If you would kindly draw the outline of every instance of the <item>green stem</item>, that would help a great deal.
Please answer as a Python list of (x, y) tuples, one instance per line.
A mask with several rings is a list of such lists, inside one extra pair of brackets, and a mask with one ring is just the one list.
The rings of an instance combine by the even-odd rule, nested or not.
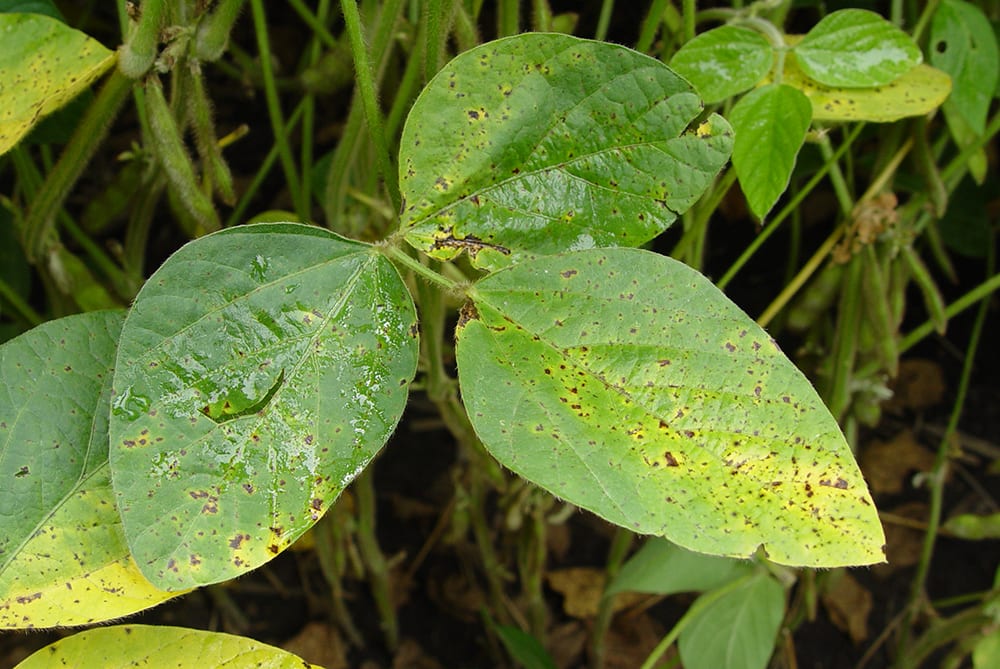
[(608, 590), (612, 585), (624, 562), (635, 536), (632, 532), (621, 527), (617, 527), (609, 549), (605, 573), (605, 591), (600, 601), (598, 613), (596, 617), (591, 635), (591, 669), (603, 669), (605, 654), (605, 639), (611, 623), (614, 611), (613, 607), (615, 599), (614, 595), (609, 595)]
[(398, 647), (398, 625), (391, 590), (388, 564), (378, 542), (375, 530), (376, 522), (376, 508), (373, 464), (369, 465), (355, 481), (354, 487), (357, 503), (358, 526), (357, 531), (358, 547), (367, 569), (370, 584), (380, 618), (380, 622), (387, 646), (391, 651)]
[(328, 511), (312, 530), (315, 538), (316, 554), (320, 568), (330, 589), (329, 596), (334, 621), (345, 634), (353, 645), (360, 647), (364, 644), (363, 638), (355, 626), (349, 611), (344, 602), (344, 594), (342, 580), (344, 572), (344, 549), (342, 541), (345, 530), (337, 513), (338, 509), (336, 506)]
[(384, 128), (383, 119), (377, 100), (377, 90), (369, 56), (365, 44), (356, 0), (340, 0), (347, 32), (350, 42), (354, 61), (357, 84), (357, 91), (361, 99), (369, 131), (373, 141), (376, 159), (378, 165), (395, 211), (401, 211), (401, 199), (396, 172), (392, 162)]
[(819, 138), (817, 143), (824, 161), (830, 165), (830, 179), (844, 218), (849, 218), (852, 214), (854, 207), (854, 201), (838, 161), (834, 157), (834, 153), (828, 132), (824, 132)]
[(840, 420), (850, 404), (852, 381), (858, 346), (858, 336), (863, 307), (861, 299), (863, 268), (863, 257), (855, 254), (849, 261), (844, 279), (838, 311), (838, 319), (833, 348), (831, 353), (832, 365), (830, 382), (824, 399), (834, 417)]
[(663, 21), (663, 14), (668, 4), (668, 0), (653, 0), (649, 9), (641, 25), (640, 34), (634, 50), (644, 53), (648, 53), (652, 47), (657, 34)]
[[(976, 356), (989, 309), (989, 300), (982, 299), (967, 347), (959, 384), (948, 423), (939, 443), (933, 467), (928, 478), (930, 485), (930, 502), (929, 515), (921, 553), (912, 585), (906, 623), (902, 628), (899, 644), (899, 655), (904, 656), (910, 630), (925, 594), (925, 588), (942, 515), (945, 478), (948, 472), (948, 458), (953, 438), (957, 430), (970, 383)], [(991, 274), (996, 266), (992, 243), (989, 248), (987, 272)]]
[(720, 203), (737, 179), (735, 169), (730, 169), (717, 181), (704, 201), (699, 203), (693, 213), (693, 222), (686, 230), (671, 255), (676, 258), (684, 260), (695, 269), (701, 270), (704, 260), (704, 250), (707, 234), (708, 222)]
[(499, 0), (497, 12), (497, 37), (504, 37), (516, 35), (520, 30), (520, 4), (519, 0)]
[(259, 54), (259, 61), (268, 111), (288, 189), (291, 195), (297, 215), (303, 221), (309, 221), (309, 204), (301, 201), (302, 191), (291, 147), (286, 130), (275, 80), (272, 64), (267, 22), (263, 0), (251, 0), (251, 7)]
[(300, 0), (288, 0), (288, 2), (299, 17), (312, 31), (316, 38), (329, 49), (337, 49), (338, 45), (336, 39), (328, 30), (322, 17), (325, 15), (324, 6), (317, 10), (315, 14)]
[[(278, 157), (279, 149), (277, 143), (270, 150), (262, 162), (256, 174), (227, 219), (224, 227), (231, 227), (240, 223), (253, 198), (266, 178)], [(300, 118), (304, 114), (307, 101), (304, 97), (291, 115), (285, 128), (285, 132), (291, 132), (297, 124)]]
[[(1000, 273), (994, 275), (950, 304), (946, 306), (944, 313), (949, 320), (984, 299), (994, 292), (1000, 290)], [(900, 340), (899, 351), (901, 355), (915, 346), (936, 330), (936, 322), (929, 319), (914, 329)], [(858, 376), (866, 376), (878, 371), (877, 363), (869, 363), (858, 371)]]
[(548, 613), (544, 600), (543, 585), (543, 576), (547, 553), (546, 538), (546, 528), (544, 514), (537, 507), (526, 515), (518, 542), (519, 568), (523, 595), (528, 608), (529, 630), (530, 634), (544, 644)]
[(24, 224), (25, 246), (26, 255), (30, 261), (37, 261), (43, 254), (53, 232), (58, 211), (106, 134), (110, 125), (131, 89), (132, 81), (115, 68), (79, 123), (70, 141), (34, 199)]
[[(323, 206), (327, 226), (337, 230), (341, 216), (347, 211), (347, 202), (350, 178), (356, 170), (355, 159), (360, 142), (363, 136), (362, 125), (365, 116), (360, 95), (355, 95), (351, 102), (351, 106), (347, 120), (331, 161), (323, 196)], [(380, 81), (386, 68), (393, 50), (391, 44), (393, 30), (403, 6), (402, 0), (388, 0), (380, 9), (379, 16), (371, 42), (371, 50), (379, 59), (376, 70), (376, 78)]]
[(427, 80), (434, 76), (441, 67), (441, 55), (445, 40), (442, 28), (443, 0), (426, 0), (425, 17), (425, 28), (423, 49), (424, 53), (424, 73)]
[(653, 669), (663, 655), (675, 641), (686, 626), (704, 610), (724, 596), (738, 589), (754, 578), (758, 578), (759, 574), (751, 573), (734, 580), (718, 588), (702, 594), (654, 649), (642, 664), (641, 669)]
[(683, 34), (683, 44), (685, 44), (693, 39), (695, 35), (695, 27), (697, 10), (696, 7), (696, 0), (682, 0)]
[(609, 29), (611, 17), (614, 10), (614, 0), (603, 0), (595, 33), (595, 39), (601, 41), (606, 40)]
[(39, 325), (44, 322), (44, 318), (37, 312), (26, 302), (0, 277), (0, 296), (26, 321), (33, 327)]
[[(831, 162), (825, 162), (801, 189), (799, 189), (783, 208), (767, 225), (747, 247), (716, 284), (720, 289), (724, 289), (749, 260), (759, 248), (778, 228), (782, 222), (798, 210), (799, 205), (812, 191), (825, 176), (830, 168)], [(848, 150), (863, 128), (863, 124), (857, 124), (846, 140), (837, 150), (834, 156), (835, 161)]]
[(462, 290), (458, 283), (424, 265), (397, 246), (387, 242), (379, 245), (379, 249), (384, 255), (409, 269), (422, 278), (443, 288), (446, 292), (459, 294)]

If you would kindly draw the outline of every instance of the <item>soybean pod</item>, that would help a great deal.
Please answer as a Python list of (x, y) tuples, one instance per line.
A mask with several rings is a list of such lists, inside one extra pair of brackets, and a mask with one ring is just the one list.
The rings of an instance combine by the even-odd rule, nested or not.
[(176, 123), (165, 98), (159, 78), (153, 74), (147, 81), (145, 99), (153, 150), (168, 179), (170, 189), (177, 197), (182, 206), (192, 215), (197, 224), (195, 230), (188, 231), (198, 236), (221, 228), (219, 217), (209, 198), (200, 188), (191, 159), (186, 150)]
[(163, 0), (143, 0), (139, 9), (139, 17), (134, 29), (128, 37), (119, 51), (118, 64), (119, 70), (127, 77), (131, 79), (139, 79), (149, 71), (155, 61), (166, 12), (167, 3)]

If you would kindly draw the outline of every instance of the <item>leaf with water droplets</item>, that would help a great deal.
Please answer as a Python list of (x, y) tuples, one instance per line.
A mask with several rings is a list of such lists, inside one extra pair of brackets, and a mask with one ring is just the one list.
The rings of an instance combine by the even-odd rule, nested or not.
[(77, 669), (131, 669), (137, 667), (170, 667), (174, 669), (244, 669), (250, 667), (262, 669), (321, 669), (286, 651), (242, 636), (167, 626), (121, 625), (93, 629), (59, 640), (39, 650), (17, 665), (15, 669), (46, 669), (59, 666)]
[(128, 542), (137, 563), (151, 581), (166, 590), (224, 581), (269, 561), (314, 524), (344, 488), (380, 450), (400, 418), (415, 370), (418, 349), (415, 310), (406, 288), (393, 266), (370, 245), (350, 241), (320, 228), (287, 223), (240, 226), (196, 240), (179, 250), (147, 281), (125, 323), (119, 350), (111, 415), (111, 461), (115, 491)]
[(830, 13), (812, 28), (794, 47), (794, 52), (803, 71), (816, 82), (831, 87), (862, 87), (883, 86), (897, 79), (922, 61), (922, 55), (914, 40), (896, 26), (874, 12), (857, 9), (845, 9)]
[(717, 103), (752, 88), (770, 71), (774, 63), (774, 51), (769, 42), (759, 32), (738, 26), (724, 25), (705, 32), (684, 44), (671, 59), (670, 67), (690, 81), (706, 103)]
[(662, 232), (704, 192), (729, 157), (732, 141), (730, 126), (717, 114), (697, 124), (704, 105), (689, 84), (660, 61), (617, 45), (552, 34), (525, 34), (492, 42), (460, 54), (430, 82), (413, 105), (400, 142), (400, 189), (406, 199), (401, 219), (407, 242), (434, 257), (446, 260), (465, 250), (475, 266), (492, 271), (526, 257), (575, 249), (614, 246), (638, 246)]
[(108, 416), (112, 365), (124, 313), (106, 311), (68, 317), (44, 324), (0, 346), (0, 386), (8, 392), (0, 395), (0, 628), (33, 628), (88, 624), (127, 615), (152, 606), (177, 594), (160, 591), (148, 582), (131, 559), (114, 503), (108, 464)]
[(570, 252), (518, 264), (475, 283), (459, 321), (456, 353), (462, 395), (476, 431), (489, 451), (505, 466), (556, 495), (636, 532), (659, 535), (696, 552), (748, 557), (762, 544), (769, 558), (784, 565), (823, 566), (882, 562), (883, 533), (868, 490), (839, 427), (804, 376), (781, 352), (771, 338), (699, 273), (672, 259), (634, 248)]
[[(867, 88), (840, 88), (825, 86), (808, 77), (799, 66), (794, 51), (786, 56), (782, 83), (802, 91), (812, 104), (812, 116), (814, 121), (857, 121), (890, 122), (903, 118), (927, 114), (942, 104), (951, 92), (951, 80), (946, 73), (921, 63), (887, 85)], [(797, 35), (786, 35), (786, 42), (794, 44), (802, 37)], [(770, 76), (764, 82), (770, 82)]]
[(0, 155), (10, 149), (43, 117), (66, 104), (104, 73), (114, 62), (115, 54), (95, 40), (54, 18), (38, 14), (0, 14), (0, 69), (4, 79), (0, 88)]

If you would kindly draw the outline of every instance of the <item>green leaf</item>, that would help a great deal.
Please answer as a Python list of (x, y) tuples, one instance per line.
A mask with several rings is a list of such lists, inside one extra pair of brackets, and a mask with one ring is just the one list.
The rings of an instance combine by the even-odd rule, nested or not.
[(539, 640), (530, 634), (512, 626), (494, 625), (494, 629), (513, 660), (524, 669), (556, 669), (555, 663)]
[[(20, 298), (27, 300), (31, 285), (31, 270), (20, 243), (19, 231), (9, 210), (5, 206), (0, 206), (0, 279)], [(0, 301), (0, 308), (2, 308), (2, 301)]]
[(70, 28), (58, 20), (41, 14), (0, 14), (0, 32), (4, 37), (0, 51), (0, 71), (4, 72), (4, 81), (0, 93), (0, 154), (7, 151), (43, 117), (66, 104), (105, 72), (114, 62), (115, 54), (83, 33)]
[(829, 14), (813, 27), (793, 49), (803, 71), (816, 82), (830, 87), (869, 87), (885, 85), (897, 79), (922, 61), (922, 54), (911, 38), (897, 27), (874, 12), (857, 9), (845, 9)]
[(684, 669), (766, 669), (784, 614), (784, 596), (782, 586), (768, 575), (763, 573), (722, 596), (699, 613), (680, 634), (678, 645)]
[(731, 148), (731, 128), (716, 114), (700, 125), (693, 125), (703, 106), (689, 84), (660, 62), (620, 46), (562, 35), (535, 33), (498, 40), (460, 54), (430, 82), (412, 107), (401, 139), (400, 186), (405, 199), (402, 220), (407, 242), (436, 258), (447, 259), (466, 250), (475, 266), (492, 271), (526, 257), (584, 248), (641, 245), (664, 230), (703, 193), (728, 158)]
[(972, 650), (973, 669), (988, 669), (1000, 665), (1000, 629), (994, 628), (988, 633), (976, 642)]
[(1000, 55), (995, 34), (989, 20), (978, 7), (962, 0), (941, 0), (932, 20), (929, 50), (931, 63), (951, 76), (953, 83), (952, 95), (945, 109), (946, 113), (956, 113), (961, 115), (974, 132), (981, 136), (984, 132), (989, 107), (1000, 76)]
[(32, 13), (43, 14), (62, 21), (63, 18), (61, 13), (51, 0), (0, 0), (0, 13)]
[(685, 592), (711, 590), (750, 573), (754, 568), (750, 562), (695, 553), (661, 538), (650, 538), (624, 565), (608, 589), (609, 594), (628, 591), (664, 595)]
[(414, 307), (404, 284), (393, 266), (371, 246), (347, 240), (318, 227), (277, 223), (237, 227), (198, 239), (171, 256), (142, 288), (123, 328), (114, 383), (110, 437), (114, 487), (129, 546), (141, 569), (154, 584), (169, 590), (222, 581), (252, 569), (273, 558), (313, 525), (382, 447), (399, 420), (416, 367), (418, 345)]
[(0, 346), (0, 386), (7, 390), (0, 397), (0, 518), (0, 628), (33, 628), (87, 624), (126, 615), (147, 608), (174, 595), (155, 589), (140, 573), (129, 554), (113, 499), (109, 474), (107, 418), (109, 409), (111, 369), (124, 312), (97, 312), (48, 322)]
[(781, 84), (769, 84), (753, 91), (740, 99), (729, 114), (736, 135), (732, 160), (743, 191), (753, 214), (763, 219), (787, 188), (798, 153), (804, 142), (811, 121), (812, 107), (808, 98), (797, 89)]
[(769, 73), (774, 63), (774, 52), (769, 42), (758, 32), (744, 28), (726, 25), (707, 31), (685, 44), (671, 59), (670, 67), (693, 84), (705, 103), (716, 103), (750, 89)]
[(769, 558), (783, 564), (822, 566), (881, 562), (883, 537), (875, 508), (847, 443), (813, 388), (768, 336), (699, 273), (676, 261), (640, 249), (611, 249), (573, 252), (521, 263), (477, 282), (459, 320), (456, 356), (463, 398), (475, 429), (489, 451), (503, 465), (554, 494), (635, 532), (659, 535), (692, 550), (719, 555), (750, 556), (764, 543)]
[[(920, 64), (888, 85), (871, 88), (834, 88), (822, 85), (807, 77), (796, 61), (795, 54), (790, 52), (785, 59), (782, 83), (802, 91), (809, 99), (813, 108), (813, 121), (856, 121), (891, 122), (907, 117), (924, 115), (939, 107), (946, 99), (951, 89), (951, 81), (947, 74), (930, 66)], [(798, 36), (786, 36), (786, 41), (790, 42)]]
[(128, 669), (141, 666), (180, 669), (243, 669), (247, 667), (258, 667), (262, 669), (321, 669), (284, 650), (244, 637), (220, 633), (166, 626), (122, 625), (93, 629), (59, 640), (39, 650), (16, 666), (15, 669), (47, 669), (58, 666), (80, 669)]
[(956, 537), (969, 540), (1000, 539), (1000, 512), (988, 515), (960, 514), (949, 518), (942, 528)]

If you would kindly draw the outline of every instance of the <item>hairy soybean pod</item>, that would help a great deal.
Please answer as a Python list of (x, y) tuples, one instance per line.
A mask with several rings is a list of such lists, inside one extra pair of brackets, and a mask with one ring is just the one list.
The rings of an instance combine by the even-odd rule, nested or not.
[(907, 263), (898, 255), (890, 260), (887, 268), (889, 279), (888, 296), (893, 325), (898, 330), (905, 314), (906, 298), (906, 289), (909, 282), (910, 274)]
[(947, 326), (947, 320), (946, 309), (943, 298), (923, 261), (918, 257), (911, 246), (905, 245), (901, 250), (913, 279), (921, 290), (923, 298), (930, 320), (939, 334), (944, 334)]
[(212, 186), (223, 202), (231, 206), (236, 202), (231, 172), (223, 156), (217, 140), (212, 115), (211, 103), (205, 90), (203, 78), (200, 71), (192, 71), (190, 75), (191, 82), (189, 94), (187, 98), (189, 115), (194, 133), (196, 147), (206, 174), (210, 178)]
[(211, 12), (202, 16), (195, 33), (193, 53), (198, 60), (209, 62), (217, 60), (225, 52), (231, 30), (246, 0), (221, 0)]
[(140, 7), (140, 13), (137, 24), (119, 51), (118, 66), (120, 71), (126, 76), (132, 79), (140, 79), (152, 66), (156, 57), (161, 32), (164, 22), (166, 4), (165, 0), (143, 0)]
[(195, 234), (202, 234), (220, 229), (221, 225), (218, 216), (208, 196), (200, 189), (191, 160), (183, 143), (174, 118), (165, 99), (159, 78), (154, 75), (147, 79), (145, 99), (151, 134), (152, 147), (158, 161), (166, 173), (171, 190), (175, 193), (184, 207), (197, 220), (199, 229)]
[(879, 360), (893, 378), (897, 375), (899, 354), (895, 328), (892, 321), (886, 288), (879, 261), (874, 248), (869, 244), (864, 250), (863, 285), (862, 297), (868, 322), (872, 331), (874, 349)]
[(817, 319), (827, 312), (840, 291), (844, 269), (844, 265), (831, 262), (820, 271), (793, 303), (789, 310), (786, 324), (791, 331), (798, 332), (804, 332), (808, 330), (815, 324)]

